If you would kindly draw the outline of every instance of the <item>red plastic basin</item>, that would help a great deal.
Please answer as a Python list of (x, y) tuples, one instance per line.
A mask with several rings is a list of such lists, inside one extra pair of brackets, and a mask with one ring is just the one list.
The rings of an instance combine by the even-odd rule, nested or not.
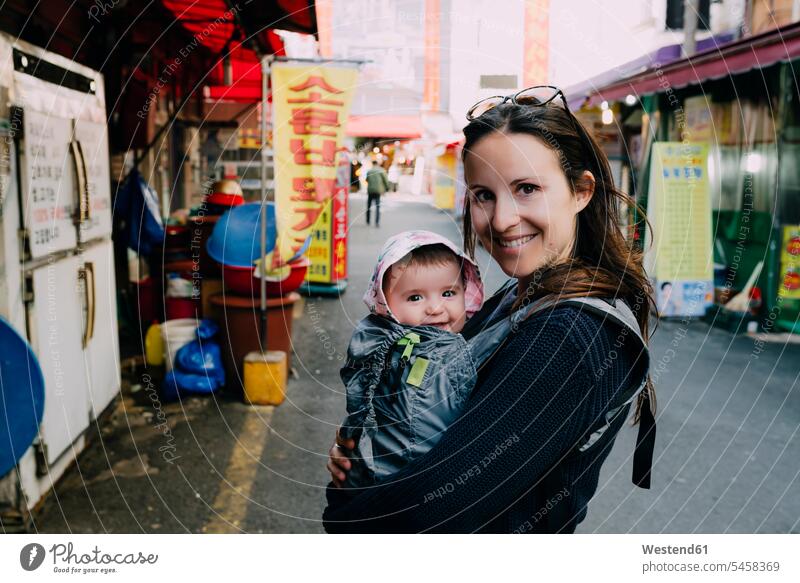
[[(231, 293), (251, 297), (258, 297), (260, 293), (260, 281), (255, 276), (255, 267), (238, 267), (223, 265), (223, 284)], [(291, 272), (285, 280), (278, 282), (266, 281), (266, 293), (268, 297), (282, 296), (297, 290), (304, 281), (310, 261), (304, 256), (290, 263)]]

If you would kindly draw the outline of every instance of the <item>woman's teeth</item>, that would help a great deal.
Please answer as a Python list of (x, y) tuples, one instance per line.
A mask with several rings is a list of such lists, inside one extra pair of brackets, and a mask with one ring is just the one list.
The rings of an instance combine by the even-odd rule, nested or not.
[(507, 248), (512, 248), (519, 247), (525, 244), (531, 240), (536, 236), (532, 235), (530, 236), (523, 237), (510, 241), (498, 240), (498, 244), (502, 247)]

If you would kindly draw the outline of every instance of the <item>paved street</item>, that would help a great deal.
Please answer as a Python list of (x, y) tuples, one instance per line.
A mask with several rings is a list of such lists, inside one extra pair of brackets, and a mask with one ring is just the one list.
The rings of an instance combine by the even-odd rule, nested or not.
[[(424, 203), (384, 199), (381, 230), (363, 224), (364, 197), (354, 196), (351, 205), (349, 288), (340, 298), (307, 298), (301, 319), (295, 320), (293, 364), (298, 376), (289, 382), (287, 402), (277, 408), (249, 407), (225, 398), (191, 398), (175, 404), (160, 404), (146, 376), (138, 374), (134, 393), (129, 382), (111, 421), (46, 500), (35, 524), (40, 532), (322, 532), (320, 517), (324, 502), (326, 453), (345, 407), (338, 371), (354, 323), (366, 313), (361, 298), (379, 248), (388, 236), (410, 228), (430, 229), (459, 240), (453, 217)], [(624, 429), (601, 476), (598, 493), (579, 532), (800, 532), (800, 479), (798, 475), (800, 412), (800, 345), (779, 343), (756, 345), (751, 337), (736, 337), (701, 323), (661, 322), (653, 342), (659, 407), (657, 449), (652, 491), (637, 490), (629, 483), (635, 428)], [(483, 270), (488, 288), (493, 291), (505, 277), (491, 264)]]

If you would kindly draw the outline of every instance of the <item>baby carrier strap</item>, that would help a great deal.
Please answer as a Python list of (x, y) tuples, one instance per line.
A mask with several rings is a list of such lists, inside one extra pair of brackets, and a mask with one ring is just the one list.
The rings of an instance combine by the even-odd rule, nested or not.
[(586, 452), (594, 446), (611, 426), (617, 417), (627, 411), (629, 406), (641, 395), (642, 403), (640, 414), (639, 425), (633, 459), (632, 482), (638, 486), (649, 490), (655, 440), (656, 426), (650, 403), (647, 387), (649, 363), (649, 351), (643, 338), (635, 316), (626, 303), (622, 299), (610, 300), (599, 298), (575, 298), (559, 302), (580, 306), (604, 318), (608, 318), (629, 332), (633, 333), (639, 347), (639, 358), (645, 360), (637, 365), (637, 370), (642, 371), (639, 378), (632, 382), (613, 399), (603, 421), (577, 448), (578, 453)]
[[(647, 372), (649, 368), (649, 352), (634, 314), (624, 300), (587, 297), (563, 299), (544, 297), (533, 302), (525, 309), (520, 309), (511, 316), (517, 324), (534, 313), (559, 305), (570, 305), (593, 313), (618, 325), (624, 332), (626, 336), (631, 335), (639, 346), (639, 358), (645, 359), (637, 368), (641, 373), (639, 378), (632, 382), (612, 400), (606, 413), (590, 432), (564, 454), (562, 461), (594, 450), (602, 442), (602, 438), (613, 425), (623, 423), (630, 406), (641, 393), (643, 399), (633, 460), (632, 481), (638, 486), (649, 490), (656, 430), (647, 390)], [(565, 532), (576, 518), (570, 505), (551, 501), (550, 497), (561, 492), (565, 485), (559, 462), (547, 471), (542, 480), (542, 504), (550, 504), (546, 518), (549, 532)]]
[(656, 427), (655, 420), (650, 406), (649, 395), (646, 390), (649, 364), (649, 352), (635, 316), (630, 308), (623, 300), (587, 297), (560, 299), (547, 296), (538, 299), (511, 315), (512, 327), (535, 313), (554, 306), (570, 305), (593, 313), (616, 324), (623, 330), (625, 335), (632, 335), (639, 347), (639, 358), (646, 359), (637, 365), (637, 370), (643, 372), (612, 400), (605, 415), (579, 443), (566, 456), (585, 454), (597, 446), (603, 436), (620, 416), (626, 414), (629, 405), (642, 395), (642, 403), (637, 437), (633, 460), (632, 482), (636, 485), (646, 489), (650, 488), (650, 479), (655, 441)]

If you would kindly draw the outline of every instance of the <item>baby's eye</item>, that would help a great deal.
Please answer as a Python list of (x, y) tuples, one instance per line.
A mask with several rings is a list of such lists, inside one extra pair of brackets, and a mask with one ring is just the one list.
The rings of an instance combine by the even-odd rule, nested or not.
[(487, 202), (493, 200), (494, 196), (492, 192), (487, 190), (480, 190), (472, 193), (477, 202)]
[(541, 190), (539, 186), (535, 184), (529, 183), (522, 183), (517, 187), (522, 193), (528, 195), (533, 194)]
[(459, 291), (455, 290), (447, 290), (443, 292), (442, 296), (445, 297), (453, 297), (457, 295)]
[(421, 301), (422, 297), (420, 294), (411, 294), (407, 299), (407, 301), (412, 302), (416, 302)]

